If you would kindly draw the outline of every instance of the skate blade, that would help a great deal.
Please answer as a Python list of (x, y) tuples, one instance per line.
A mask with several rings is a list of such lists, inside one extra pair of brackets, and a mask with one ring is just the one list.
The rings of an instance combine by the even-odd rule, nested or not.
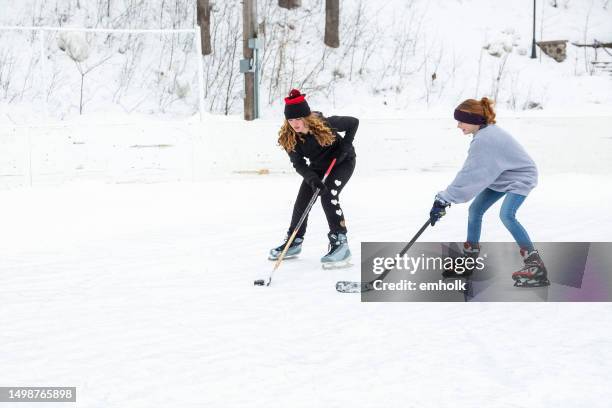
[(322, 263), (322, 268), (326, 270), (337, 269), (342, 269), (347, 268), (354, 265), (350, 262), (350, 258), (349, 260), (333, 262)]
[[(294, 255), (286, 256), (282, 259), (284, 260), (293, 259), (298, 257), (298, 254), (296, 254)], [(273, 257), (269, 255), (268, 258), (268, 260), (272, 261), (276, 261), (280, 258), (278, 257)]]
[(516, 287), (527, 288), (533, 288), (550, 286), (550, 282), (549, 280), (536, 282), (524, 282), (519, 280), (515, 280), (514, 286)]

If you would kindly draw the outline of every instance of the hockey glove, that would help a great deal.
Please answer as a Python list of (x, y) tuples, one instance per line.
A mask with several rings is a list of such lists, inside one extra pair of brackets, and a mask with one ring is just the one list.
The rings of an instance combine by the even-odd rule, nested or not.
[(446, 213), (446, 207), (450, 207), (450, 203), (449, 203), (437, 196), (436, 197), (430, 212), (430, 222), (431, 226), (434, 226), (436, 222), (440, 220)]
[(312, 176), (305, 180), (307, 184), (309, 184), (313, 191), (316, 191), (317, 187), (320, 191), (320, 193), (324, 193), (327, 189), (327, 188), (323, 182), (315, 175)]
[(348, 158), (354, 155), (354, 149), (353, 145), (349, 142), (344, 140), (341, 140), (338, 150), (337, 161), (338, 164), (342, 162)]

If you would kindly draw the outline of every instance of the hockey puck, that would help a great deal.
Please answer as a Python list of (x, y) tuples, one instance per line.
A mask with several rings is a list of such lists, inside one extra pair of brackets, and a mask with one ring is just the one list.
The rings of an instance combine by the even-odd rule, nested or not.
[(263, 279), (259, 279), (254, 281), (254, 285), (259, 286), (263, 286), (265, 282)]

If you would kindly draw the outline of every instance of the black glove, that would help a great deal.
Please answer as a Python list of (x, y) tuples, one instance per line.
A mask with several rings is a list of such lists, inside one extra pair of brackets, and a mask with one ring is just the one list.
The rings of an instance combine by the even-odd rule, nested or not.
[(436, 222), (440, 220), (446, 213), (445, 209), (451, 205), (441, 198), (437, 196), (436, 197), (430, 212), (430, 222), (431, 226), (434, 226)]
[(304, 180), (308, 183), (314, 192), (318, 188), (320, 191), (320, 193), (327, 191), (327, 188), (323, 182), (319, 179), (317, 175), (314, 175)]
[(343, 139), (340, 143), (337, 152), (337, 157), (336, 159), (338, 164), (342, 162), (349, 157), (351, 157), (354, 153), (354, 149), (353, 145), (349, 142)]

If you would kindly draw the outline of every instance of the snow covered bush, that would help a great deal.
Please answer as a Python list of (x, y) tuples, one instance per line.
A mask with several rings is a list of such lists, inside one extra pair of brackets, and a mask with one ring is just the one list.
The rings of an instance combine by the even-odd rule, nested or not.
[(506, 28), (492, 41), (487, 43), (482, 47), (492, 56), (497, 57), (501, 57), (505, 53), (510, 53), (519, 45), (521, 37), (513, 28)]
[(86, 34), (82, 32), (62, 31), (57, 35), (57, 42), (59, 49), (65, 52), (70, 58), (76, 62), (84, 62), (89, 56), (91, 50), (86, 38)]

